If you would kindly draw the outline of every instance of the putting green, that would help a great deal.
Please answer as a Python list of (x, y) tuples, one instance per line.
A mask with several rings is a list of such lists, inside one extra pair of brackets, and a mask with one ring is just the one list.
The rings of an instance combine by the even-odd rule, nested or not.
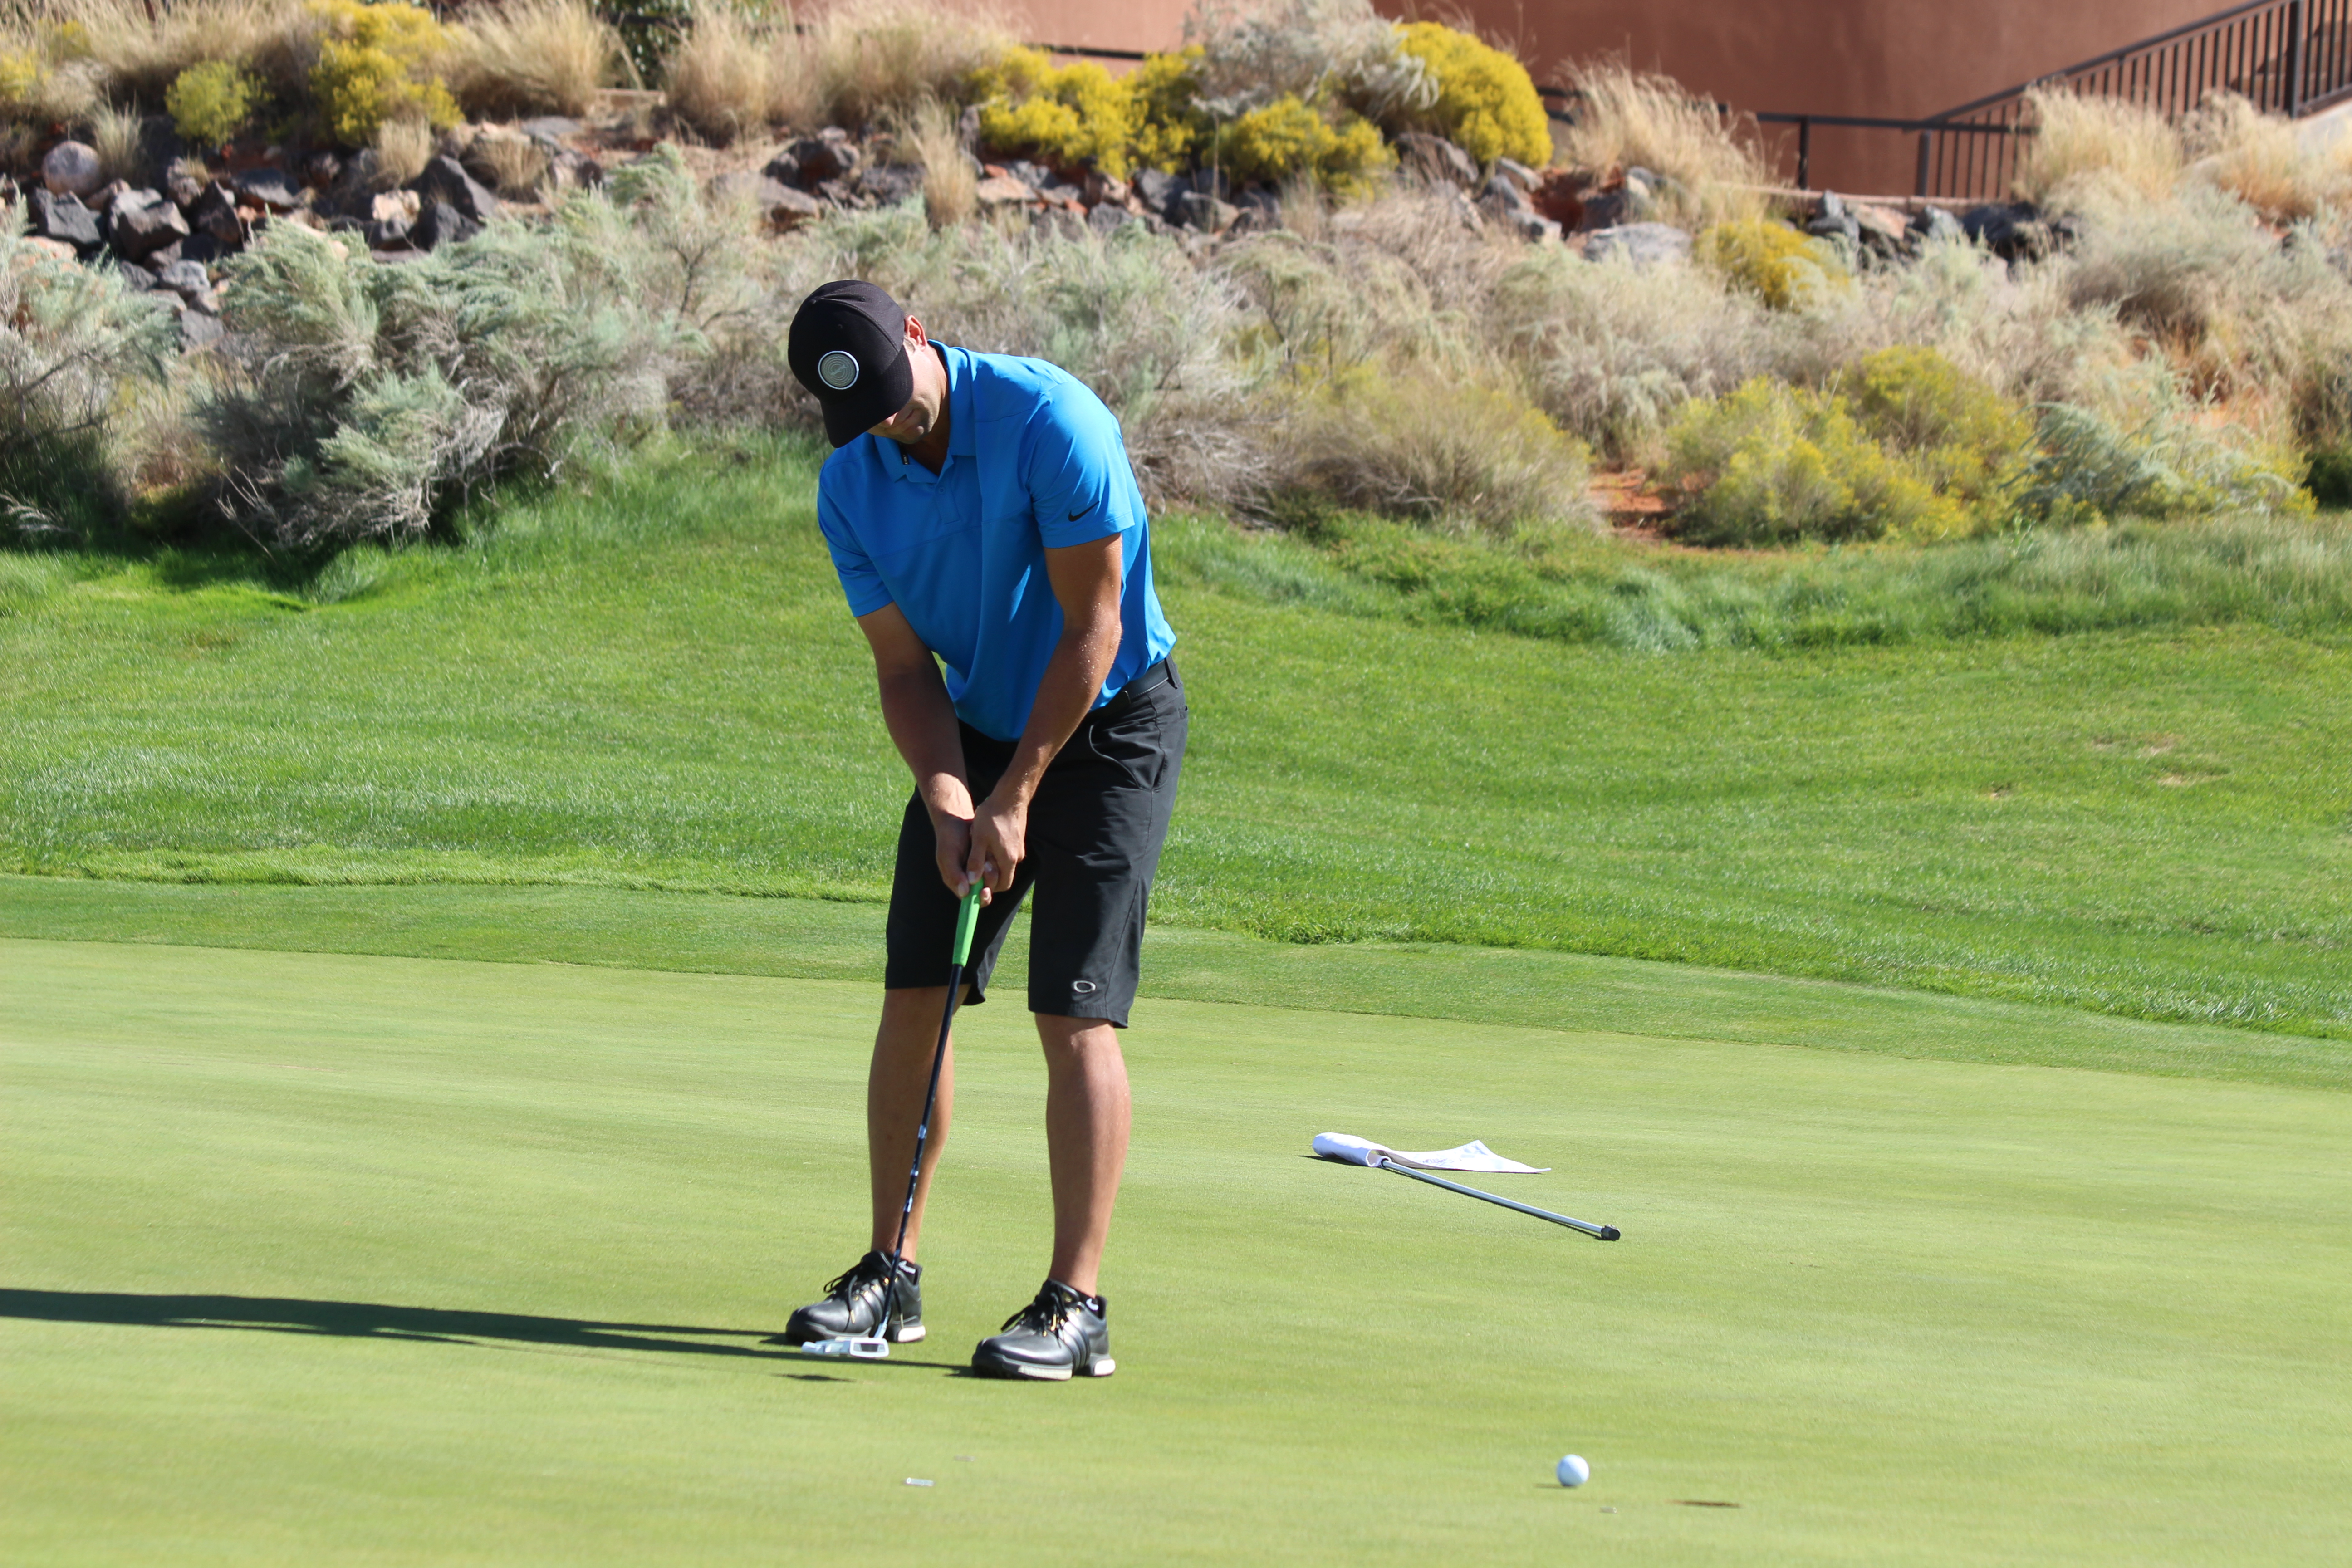
[[(1099, 1384), (1012, 1386), (958, 1376), (961, 1356), (1035, 1287), (1045, 1239), (1040, 1067), (1015, 1007), (967, 1015), (957, 1125), (926, 1251), (932, 1342), (871, 1366), (818, 1363), (763, 1345), (761, 1335), (860, 1247), (860, 1091), (872, 991), (845, 982), (151, 946), (1, 941), (0, 1321), (0, 1558), (15, 1563), (837, 1563), (855, 1551), (928, 1563), (2084, 1563), (2336, 1561), (2352, 1531), (2346, 1279), (2352, 1278), (2352, 1098), (2330, 1090), (1164, 1000), (1146, 1003), (1130, 1038), (1139, 1131), (1107, 1281), (1121, 1373)], [(1609, 1246), (1391, 1176), (1301, 1158), (1326, 1128), (1418, 1146), (1475, 1137), (1558, 1171), (1495, 1185), (1626, 1232)], [(1582, 1490), (1547, 1484), (1567, 1450), (1593, 1461)]]

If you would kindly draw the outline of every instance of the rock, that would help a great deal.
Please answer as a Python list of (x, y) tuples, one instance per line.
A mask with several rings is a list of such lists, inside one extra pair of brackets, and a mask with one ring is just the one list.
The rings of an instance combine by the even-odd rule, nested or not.
[(1638, 270), (1656, 266), (1687, 262), (1693, 242), (1690, 234), (1666, 224), (1643, 222), (1617, 226), (1591, 233), (1584, 252), (1589, 260), (1599, 262), (1618, 256)]
[(836, 137), (821, 133), (817, 136), (799, 139), (789, 145), (767, 168), (771, 177), (780, 177), (776, 164), (788, 163), (793, 172), (785, 181), (808, 188), (849, 176), (858, 169), (861, 160), (860, 151), (844, 132)]
[(1495, 175), (1507, 180), (1525, 192), (1533, 192), (1542, 182), (1543, 176), (1528, 166), (1507, 157), (1497, 157), (1493, 166)]
[(1558, 223), (1567, 231), (1584, 227), (1585, 204), (1583, 181), (1567, 171), (1555, 171), (1545, 175), (1530, 193), (1531, 205), (1538, 214)]
[(184, 259), (184, 241), (173, 241), (148, 254), (144, 263), (150, 269), (158, 269)]
[(856, 206), (867, 205), (861, 201), (854, 182), (843, 178), (824, 182), (814, 187), (814, 193), (824, 201), (838, 206)]
[(35, 189), (30, 195), (31, 231), (40, 237), (68, 245), (78, 251), (96, 250), (101, 243), (99, 217), (72, 195), (54, 193), (44, 187)]
[(604, 179), (604, 167), (595, 160), (565, 147), (558, 147), (551, 152), (550, 165), (551, 175), (557, 190), (575, 190), (601, 186)]
[(183, 258), (209, 268), (232, 254), (234, 247), (224, 246), (210, 234), (200, 231), (193, 234), (176, 247)]
[(1084, 207), (1082, 187), (1067, 183), (1048, 183), (1038, 189), (1039, 199), (1052, 205), (1076, 207)]
[(1081, 200), (1090, 208), (1108, 203), (1123, 208), (1129, 200), (1129, 187), (1127, 182), (1097, 171), (1089, 171), (1084, 177)]
[(1207, 234), (1219, 234), (1229, 228), (1239, 216), (1239, 209), (1204, 191), (1192, 191), (1185, 194), (1177, 203), (1184, 226)]
[(165, 172), (163, 187), (164, 192), (184, 211), (194, 206), (201, 198), (210, 181), (209, 174), (202, 165), (184, 159), (173, 161)]
[(1036, 230), (1050, 233), (1060, 238), (1072, 239), (1085, 237), (1088, 231), (1087, 219), (1082, 216), (1083, 210), (1059, 205), (1042, 207), (1032, 214), (1032, 224)]
[(1042, 193), (1046, 188), (1062, 183), (1051, 169), (1031, 161), (1016, 160), (1005, 165), (1005, 172), (1010, 177), (1019, 180)]
[(479, 233), (482, 226), (447, 201), (436, 199), (425, 203), (408, 237), (420, 248), (431, 250), (445, 245), (461, 242)]
[(150, 114), (142, 119), (138, 140), (140, 163), (142, 170), (163, 171), (187, 155), (191, 149), (179, 133), (173, 119), (167, 114)]
[(1401, 163), (1432, 182), (1447, 182), (1462, 187), (1475, 186), (1478, 181), (1478, 165), (1466, 151), (1447, 140), (1426, 132), (1408, 132), (1397, 136), (1395, 144)]
[(446, 205), (477, 227), (498, 215), (501, 207), (498, 197), (467, 173), (457, 158), (442, 153), (429, 162), (424, 171), (404, 188), (417, 193), (425, 210), (436, 203)]
[(157, 191), (127, 191), (119, 195), (108, 210), (105, 230), (108, 242), (119, 253), (133, 260), (142, 260), (187, 237), (191, 227), (177, 207)]
[(1482, 204), (1486, 216), (1505, 232), (1531, 243), (1559, 242), (1561, 237), (1560, 225), (1528, 210), (1501, 208)]
[(395, 216), (388, 219), (372, 219), (361, 224), (360, 230), (363, 242), (372, 252), (392, 249), (404, 249), (410, 247), (413, 224), (404, 218)]
[(36, 235), (24, 239), (23, 245), (26, 250), (61, 261), (71, 262), (78, 259), (79, 253), (76, 247), (67, 242)]
[(1097, 234), (1107, 236), (1129, 224), (1147, 221), (1123, 207), (1106, 201), (1089, 209), (1087, 219), (1088, 228)]
[(522, 121), (516, 128), (525, 135), (543, 142), (560, 142), (582, 134), (585, 128), (580, 121), (562, 116), (542, 116)]
[(214, 347), (221, 342), (226, 334), (217, 316), (196, 310), (184, 309), (178, 312), (181, 345), (184, 353), (192, 353)]
[(332, 188), (340, 179), (342, 170), (342, 160), (331, 151), (321, 150), (310, 153), (303, 163), (301, 173), (302, 184), (314, 191), (324, 191)]
[(377, 193), (371, 200), (367, 220), (381, 223), (396, 223), (404, 227), (415, 223), (422, 209), (422, 198), (414, 189)]
[(155, 275), (156, 286), (175, 294), (191, 309), (209, 314), (216, 314), (218, 308), (205, 268), (195, 262), (183, 259), (172, 263), (159, 269)]
[(243, 246), (246, 237), (246, 225), (227, 187), (215, 181), (206, 187), (194, 202), (189, 205), (186, 216), (192, 230), (205, 233), (223, 246), (233, 249)]
[(69, 140), (58, 142), (45, 155), (42, 164), (43, 186), (53, 195), (70, 195), (79, 197), (89, 196), (105, 183), (97, 151), (84, 142)]
[(1479, 193), (1479, 205), (1491, 215), (1500, 212), (1534, 213), (1534, 206), (1528, 193), (1506, 176), (1498, 174), (1490, 177)]
[(143, 292), (154, 290), (158, 286), (157, 271), (140, 263), (116, 258), (111, 262), (100, 265), (110, 265), (126, 288), (133, 291)]
[(314, 210), (331, 213), (341, 213), (362, 218), (368, 216), (370, 203), (380, 183), (377, 176), (379, 159), (373, 148), (362, 149), (343, 160), (341, 171), (331, 189), (314, 198)]
[(1971, 208), (1958, 216), (1958, 223), (1969, 238), (2009, 262), (2022, 258), (2037, 259), (2048, 255), (2057, 242), (2052, 226), (2042, 221), (2037, 209), (2027, 204), (1990, 204)]
[(1929, 205), (1913, 218), (1916, 231), (1927, 241), (1937, 243), (1966, 243), (1969, 237), (1957, 219), (1947, 209)]
[(1585, 231), (1599, 232), (1638, 220), (1634, 199), (1626, 186), (1621, 184), (1617, 187), (1589, 192), (1583, 198), (1577, 227)]
[(309, 194), (290, 180), (281, 169), (263, 167), (246, 171), (235, 176), (234, 190), (240, 205), (254, 205), (274, 215), (285, 215), (309, 205)]
[(875, 164), (863, 168), (855, 178), (854, 187), (859, 196), (880, 205), (892, 205), (922, 194), (925, 175), (921, 167)]
[(1907, 238), (1910, 227), (1908, 216), (1899, 207), (1856, 202), (1849, 207), (1865, 243), (1899, 248)]
[(1859, 246), (1861, 237), (1860, 225), (1841, 197), (1835, 192), (1823, 192), (1817, 213), (1806, 224), (1806, 232), (1817, 237), (1841, 239), (1850, 246)]
[(1157, 169), (1147, 168), (1138, 174), (1133, 184), (1133, 193), (1149, 211), (1164, 216), (1170, 213), (1177, 199), (1192, 188), (1184, 176), (1171, 174)]
[(1024, 183), (1009, 175), (992, 175), (981, 179), (975, 185), (975, 198), (982, 206), (998, 206), (1014, 204), (1026, 204), (1036, 200), (1036, 192)]

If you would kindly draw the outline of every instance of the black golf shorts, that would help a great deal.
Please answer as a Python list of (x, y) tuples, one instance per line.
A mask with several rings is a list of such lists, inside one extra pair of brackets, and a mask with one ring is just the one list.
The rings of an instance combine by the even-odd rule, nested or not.
[[(1015, 910), (1034, 887), (1028, 1006), (1037, 1014), (1105, 1020), (1124, 1028), (1137, 988), (1148, 898), (1170, 821), (1187, 734), (1188, 707), (1172, 660), (1149, 668), (1084, 721), (1049, 765), (1029, 809), (1025, 853), (1008, 895), (999, 895), (981, 910), (968, 973), (966, 1005), (981, 1004)], [(927, 810), (916, 794), (903, 815), (887, 925), (887, 988), (943, 986), (947, 982), (959, 904), (938, 870), (936, 837)], [(961, 726), (967, 776), (975, 802), (991, 792), (1012, 759), (1015, 745)]]

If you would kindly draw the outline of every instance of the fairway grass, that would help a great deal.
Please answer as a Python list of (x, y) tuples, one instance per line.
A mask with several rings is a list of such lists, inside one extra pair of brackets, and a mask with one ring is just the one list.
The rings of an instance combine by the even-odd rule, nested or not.
[[(1138, 1134), (1106, 1279), (1120, 1373), (1102, 1384), (1014, 1387), (957, 1375), (971, 1344), (1034, 1290), (1046, 1241), (1041, 1064), (1017, 1007), (977, 1008), (960, 1023), (959, 1103), (925, 1250), (929, 1341), (872, 1366), (810, 1362), (761, 1340), (862, 1246), (862, 1086), (874, 995), (864, 982), (94, 942), (0, 941), (0, 1257), (1, 1561), (33, 1563), (828, 1563), (877, 1554), (920, 1563), (2097, 1563), (2336, 1562), (2352, 1528), (2346, 1278), (2352, 1277), (2352, 1096), (2311, 1089), (1163, 999), (1144, 1002), (1129, 1037)], [(1391, 1177), (1301, 1157), (1326, 1129), (1418, 1147), (1478, 1137), (1552, 1173), (1491, 1181), (1524, 1199), (1624, 1228), (1608, 1246)], [(1548, 1484), (1565, 1451), (1594, 1464), (1580, 1491)]]

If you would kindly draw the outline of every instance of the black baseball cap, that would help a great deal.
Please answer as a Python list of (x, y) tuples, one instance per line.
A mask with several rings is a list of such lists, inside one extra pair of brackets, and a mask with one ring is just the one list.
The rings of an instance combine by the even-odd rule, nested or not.
[(904, 344), (907, 314), (887, 293), (869, 282), (853, 279), (826, 283), (811, 293), (798, 310), (788, 333), (788, 361), (794, 376), (822, 405), (827, 437), (836, 449), (899, 412), (912, 397), (913, 377)]

